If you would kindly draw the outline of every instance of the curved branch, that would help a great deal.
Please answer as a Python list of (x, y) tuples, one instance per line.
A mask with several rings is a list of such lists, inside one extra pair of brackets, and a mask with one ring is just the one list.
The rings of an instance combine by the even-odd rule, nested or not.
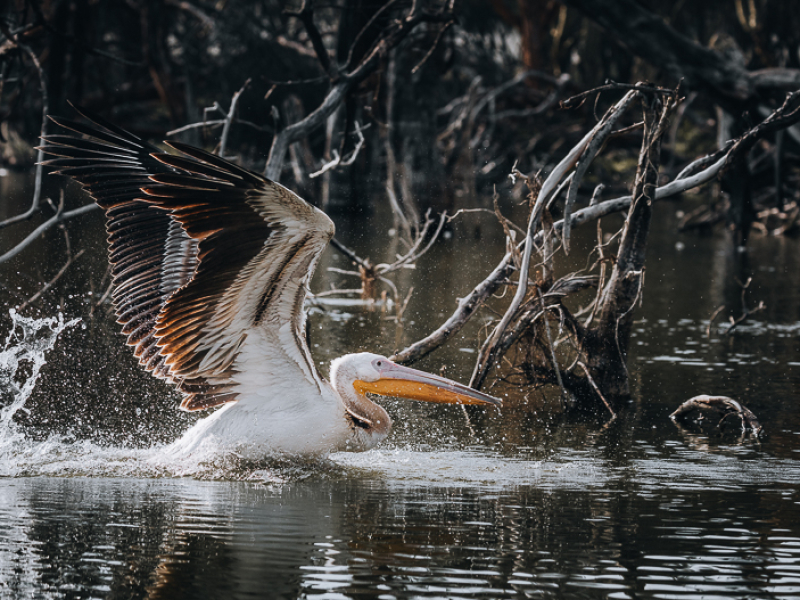
[(457, 310), (435, 331), (421, 340), (394, 354), (390, 359), (402, 363), (412, 363), (422, 358), (440, 346), (461, 329), (490, 296), (499, 288), (514, 269), (511, 254), (507, 253), (503, 259), (486, 279), (479, 284), (465, 297), (459, 300)]
[(332, 76), (332, 66), (329, 54), (324, 44), (321, 34), (314, 21), (313, 14), (313, 0), (304, 0), (302, 7), (299, 11), (291, 11), (287, 10), (286, 14), (296, 17), (303, 23), (307, 34), (312, 43), (314, 50), (322, 68), (325, 73)]
[(252, 79), (248, 78), (237, 92), (233, 94), (231, 101), (229, 110), (224, 120), (224, 124), (222, 133), (220, 139), (219, 156), (224, 157), (231, 126), (234, 119), (240, 97), (247, 87), (248, 87)]

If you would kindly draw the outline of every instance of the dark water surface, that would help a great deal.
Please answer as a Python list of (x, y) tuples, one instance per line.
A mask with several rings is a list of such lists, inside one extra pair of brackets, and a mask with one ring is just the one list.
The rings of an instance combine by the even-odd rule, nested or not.
[[(341, 454), (317, 464), (217, 465), (181, 478), (179, 471), (150, 466), (158, 448), (189, 426), (192, 418), (174, 411), (175, 395), (139, 371), (103, 304), (91, 309), (105, 289), (105, 255), (101, 215), (90, 215), (68, 226), (73, 249), (87, 249), (43, 303), (21, 311), (28, 317), (82, 317), (82, 324), (65, 330), (44, 364), (34, 392), (0, 435), (0, 598), (704, 598), (800, 598), (800, 243), (795, 239), (754, 237), (747, 256), (731, 251), (723, 233), (706, 236), (674, 234), (676, 204), (656, 208), (642, 308), (638, 308), (630, 362), (634, 398), (618, 418), (580, 421), (559, 416), (552, 394), (502, 388), (509, 397), (501, 413), (394, 401), (385, 403), (397, 425), (387, 444), (366, 454)], [(358, 306), (326, 306), (314, 310), (310, 323), (312, 348), (326, 372), (331, 357), (361, 349), (387, 353), (429, 332), (491, 268), (503, 253), (498, 230), (487, 224), (480, 242), (454, 235), (398, 279), (402, 289), (414, 288), (402, 332), (383, 312)], [(731, 395), (757, 413), (767, 435), (759, 442), (732, 431), (720, 438), (677, 428), (667, 417), (683, 400), (700, 393)], [(0, 300), (6, 308), (19, 304), (55, 275), (65, 259), (64, 235), (54, 232), (0, 270)], [(383, 222), (336, 219), (342, 237), (377, 263), (396, 254)], [(420, 367), (467, 380), (480, 335), (478, 322)], [(325, 268), (348, 268), (344, 259), (327, 252), (313, 289), (356, 286)], [(746, 300), (751, 308), (763, 301), (767, 307), (726, 336), (724, 320), (741, 312), (739, 285), (752, 276)], [(1, 212), (17, 210), (10, 198), (24, 204), (24, 180), (0, 177)], [(594, 228), (576, 231), (575, 255), (594, 238)], [(723, 303), (727, 307), (707, 335), (708, 317)], [(0, 315), (0, 341), (12, 325), (6, 309)]]

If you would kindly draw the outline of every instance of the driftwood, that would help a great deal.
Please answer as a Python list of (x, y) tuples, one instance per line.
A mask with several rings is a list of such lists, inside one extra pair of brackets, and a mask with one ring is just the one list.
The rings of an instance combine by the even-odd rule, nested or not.
[(698, 395), (682, 403), (669, 417), (675, 422), (687, 420), (692, 414), (707, 415), (712, 414), (720, 418), (715, 427), (720, 429), (729, 417), (738, 418), (741, 424), (742, 434), (749, 430), (753, 436), (758, 438), (762, 431), (762, 427), (754, 414), (748, 408), (729, 397), (721, 396)]
[(27, 246), (38, 239), (40, 235), (54, 226), (59, 224), (74, 217), (79, 216), (98, 209), (99, 207), (93, 203), (68, 211), (63, 211), (63, 202), (57, 210), (56, 214), (35, 229), (19, 243), (0, 256), (0, 264), (14, 257), (24, 250)]

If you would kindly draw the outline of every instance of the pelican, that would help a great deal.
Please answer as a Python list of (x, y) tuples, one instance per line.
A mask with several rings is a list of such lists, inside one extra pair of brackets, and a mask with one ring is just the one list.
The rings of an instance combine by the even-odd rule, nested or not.
[(183, 395), (180, 407), (188, 412), (222, 407), (200, 421), (169, 448), (173, 454), (190, 455), (203, 447), (252, 459), (275, 455), (323, 455), (338, 451), (364, 451), (380, 443), (389, 433), (393, 422), (383, 408), (369, 399), (368, 394), (455, 404), (500, 405), (500, 400), (448, 379), (406, 367), (372, 353), (349, 354), (332, 361), (329, 381), (318, 372), (307, 345), (305, 304), (310, 280), (323, 250), (335, 233), (332, 219), (283, 186), (210, 153), (180, 142), (164, 142), (179, 154), (167, 153), (109, 122), (76, 109), (90, 124), (51, 116), (62, 133), (44, 136), (42, 150), (55, 157), (43, 163), (78, 182), (105, 212), (114, 290), (112, 296), (118, 322), (141, 365), (150, 373), (175, 385)]

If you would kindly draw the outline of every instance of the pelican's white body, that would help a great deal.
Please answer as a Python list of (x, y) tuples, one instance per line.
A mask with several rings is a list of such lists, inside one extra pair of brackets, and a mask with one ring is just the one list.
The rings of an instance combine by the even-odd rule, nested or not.
[(370, 432), (355, 425), (347, 415), (346, 403), (371, 403), (365, 398), (357, 398), (352, 383), (356, 378), (368, 378), (376, 376), (361, 371), (355, 363), (369, 363), (377, 356), (370, 354), (347, 355), (336, 361), (331, 371), (336, 388), (315, 373), (308, 373), (307, 363), (299, 356), (292, 356), (285, 350), (287, 346), (274, 343), (270, 331), (253, 330), (243, 345), (237, 361), (235, 378), (239, 400), (223, 407), (197, 423), (166, 449), (167, 454), (174, 457), (212, 457), (231, 453), (246, 459), (259, 459), (269, 456), (321, 456), (338, 451), (364, 451), (380, 443), (388, 433), (391, 423), (387, 414), (384, 426)]
[(243, 458), (257, 460), (265, 457), (286, 455), (295, 456), (321, 456), (340, 450), (360, 450), (360, 447), (349, 448), (350, 437), (343, 407), (337, 402), (324, 402), (320, 397), (318, 410), (312, 413), (302, 413), (296, 409), (296, 405), (290, 405), (287, 409), (273, 412), (267, 409), (256, 399), (245, 398), (225, 406), (197, 423), (180, 438), (166, 449), (167, 455), (178, 458), (194, 456), (199, 459), (216, 457), (232, 454)]

